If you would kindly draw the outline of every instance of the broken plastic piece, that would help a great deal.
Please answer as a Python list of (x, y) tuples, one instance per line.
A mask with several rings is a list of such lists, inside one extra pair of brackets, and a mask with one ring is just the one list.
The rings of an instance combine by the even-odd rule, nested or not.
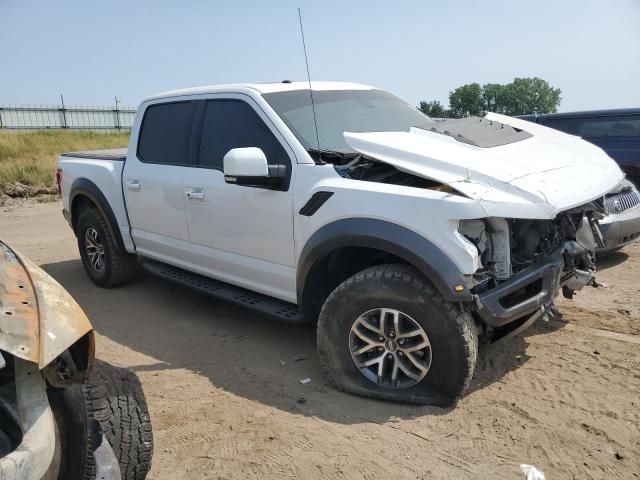
[(545, 474), (539, 470), (534, 466), (525, 464), (521, 464), (520, 466), (522, 473), (526, 475), (526, 480), (545, 480)]
[(304, 378), (300, 380), (299, 379), (299, 383), (304, 385), (305, 384), (312, 382), (310, 378)]

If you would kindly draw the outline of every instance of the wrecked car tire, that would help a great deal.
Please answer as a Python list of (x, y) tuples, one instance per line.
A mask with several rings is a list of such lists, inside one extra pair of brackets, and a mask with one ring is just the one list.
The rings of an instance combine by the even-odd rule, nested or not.
[(126, 369), (114, 367), (96, 359), (91, 379), (85, 387), (85, 392), (90, 416), (100, 422), (105, 437), (109, 442), (120, 465), (122, 480), (143, 480), (150, 469), (153, 452), (153, 437), (151, 423), (146, 402), (139, 379), (134, 373)]
[(137, 275), (138, 265), (137, 256), (120, 250), (103, 216), (97, 209), (91, 207), (86, 209), (79, 215), (76, 231), (78, 246), (82, 262), (86, 272), (96, 285), (107, 288), (121, 285), (133, 279)]
[(119, 463), (121, 478), (125, 480), (140, 480), (145, 478), (150, 468), (153, 451), (153, 439), (149, 414), (140, 383), (134, 373), (96, 360), (91, 377), (86, 385), (73, 385), (63, 389), (49, 388), (48, 393), (50, 403), (56, 420), (57, 436), (59, 440), (51, 469), (47, 479), (72, 480), (86, 480), (95, 478), (97, 469), (94, 453), (101, 444), (103, 436), (109, 443)]
[(53, 460), (48, 473), (45, 477), (48, 480), (81, 480), (95, 478), (96, 469), (93, 454), (99, 445), (99, 431), (94, 431), (97, 426), (90, 421), (85, 396), (81, 385), (75, 384), (63, 389), (51, 387), (46, 391), (54, 414), (56, 434), (56, 447)]
[(445, 302), (429, 281), (408, 265), (382, 265), (369, 268), (347, 279), (331, 293), (321, 310), (317, 330), (319, 355), (326, 377), (340, 390), (370, 397), (416, 404), (447, 406), (455, 402), (466, 390), (473, 374), (477, 355), (477, 332), (470, 313), (462, 311), (458, 305)]

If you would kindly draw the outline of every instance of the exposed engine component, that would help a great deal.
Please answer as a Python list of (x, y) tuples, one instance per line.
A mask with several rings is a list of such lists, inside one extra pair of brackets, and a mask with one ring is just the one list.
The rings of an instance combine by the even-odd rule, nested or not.
[[(480, 293), (488, 290), (531, 266), (542, 263), (554, 258), (562, 258), (563, 269), (558, 286), (563, 288), (564, 295), (569, 297), (585, 286), (594, 284), (595, 276), (594, 252), (596, 248), (603, 245), (601, 236), (595, 216), (602, 206), (591, 204), (562, 213), (552, 220), (507, 219), (465, 220), (460, 222), (459, 231), (477, 247), (480, 257), (482, 266), (474, 276), (474, 292)], [(533, 292), (521, 292), (527, 296)]]
[(419, 188), (423, 188), (450, 193), (458, 193), (450, 187), (442, 183), (401, 171), (389, 164), (370, 159), (358, 154), (345, 164), (335, 166), (337, 172), (344, 178), (397, 185)]

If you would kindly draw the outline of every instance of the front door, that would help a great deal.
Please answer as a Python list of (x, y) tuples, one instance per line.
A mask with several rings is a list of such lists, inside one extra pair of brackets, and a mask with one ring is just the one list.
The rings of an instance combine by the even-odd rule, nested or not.
[[(267, 117), (253, 101), (244, 95), (206, 99), (203, 113), (197, 167), (189, 169), (185, 177), (185, 207), (194, 263), (201, 273), (247, 288), (289, 301), (295, 302), (295, 276), (293, 231), (291, 177), (293, 155)], [(225, 183), (223, 171), (223, 157), (231, 148), (257, 147), (262, 149), (270, 164), (285, 164), (288, 172), (285, 189), (280, 190), (243, 186)]]

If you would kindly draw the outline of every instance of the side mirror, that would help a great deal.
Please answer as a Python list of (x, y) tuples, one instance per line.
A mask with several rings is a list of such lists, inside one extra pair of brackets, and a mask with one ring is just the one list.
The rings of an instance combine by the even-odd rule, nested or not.
[(240, 185), (273, 188), (278, 187), (286, 176), (286, 165), (269, 165), (266, 157), (264, 153), (260, 148), (252, 147), (232, 148), (223, 158), (223, 167), (225, 182)]

